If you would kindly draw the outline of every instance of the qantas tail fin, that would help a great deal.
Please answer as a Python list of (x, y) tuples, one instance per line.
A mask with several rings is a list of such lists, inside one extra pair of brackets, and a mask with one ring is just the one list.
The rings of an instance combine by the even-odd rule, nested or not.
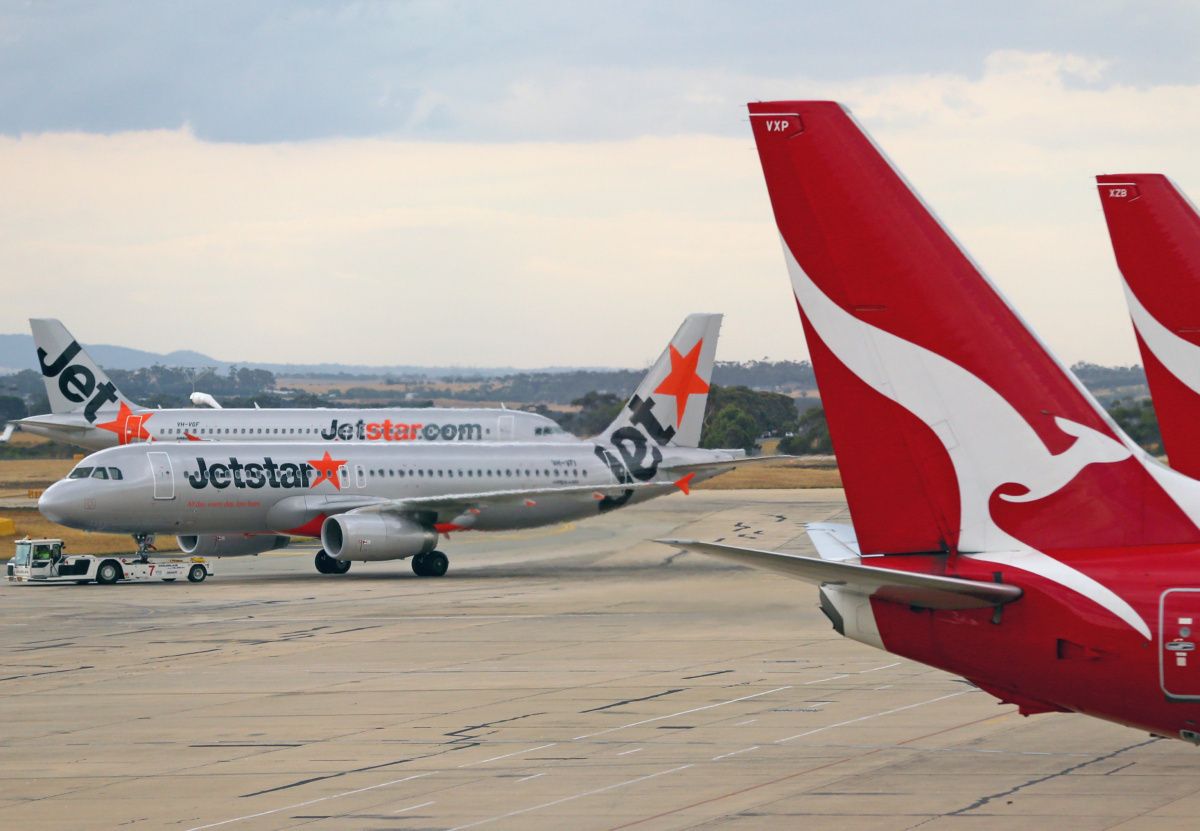
[(83, 412), (90, 423), (94, 423), (99, 415), (118, 411), (122, 401), (128, 402), (105, 373), (58, 319), (30, 319), (30, 325), (37, 350), (38, 360), (52, 412), (56, 414)]
[[(1136, 447), (1028, 328), (848, 112), (836, 102), (782, 101), (749, 104), (750, 118), (862, 553), (1033, 551), (1200, 541), (1200, 486), (1157, 464)], [(1068, 584), (1099, 592), (1093, 584), (1073, 573)], [(1061, 566), (1039, 559), (1047, 575)]]
[(602, 433), (602, 438), (614, 443), (620, 442), (622, 436), (639, 436), (654, 446), (698, 447), (722, 318), (721, 314), (692, 314), (687, 317), (612, 424)]
[(1097, 175), (1099, 194), (1117, 261), (1122, 274), (1125, 293), (1170, 465), (1191, 478), (1200, 478), (1200, 217), (1188, 199), (1167, 177), (1159, 174)]

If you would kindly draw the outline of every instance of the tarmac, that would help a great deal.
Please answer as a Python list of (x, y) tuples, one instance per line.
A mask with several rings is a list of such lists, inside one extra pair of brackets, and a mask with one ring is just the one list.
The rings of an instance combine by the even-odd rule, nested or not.
[(1200, 811), (1200, 750), (1078, 715), (1022, 716), (957, 678), (838, 637), (816, 607), (816, 590), (805, 583), (712, 561), (646, 541), (659, 536), (723, 539), (743, 545), (807, 552), (803, 522), (846, 519), (840, 490), (700, 492), (672, 496), (572, 526), (522, 534), (453, 536), (444, 546), (452, 567), (443, 579), (415, 578), (405, 563), (356, 564), (345, 577), (316, 574), (310, 548), (216, 562), (216, 574), (203, 584), (0, 586), (0, 782), (0, 827), (15, 829), (108, 828), (229, 829), (571, 829), (794, 828), (847, 831), (1028, 829), (1067, 822), (1072, 831), (1195, 829)]

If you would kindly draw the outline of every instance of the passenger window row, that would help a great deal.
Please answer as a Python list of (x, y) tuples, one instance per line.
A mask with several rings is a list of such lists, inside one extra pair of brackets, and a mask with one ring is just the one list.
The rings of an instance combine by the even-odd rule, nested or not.
[[(464, 469), (418, 469), (414, 470), (385, 468), (375, 469), (368, 469), (368, 476), (386, 478), (390, 477), (449, 478), (489, 478), (521, 476), (528, 478), (552, 477), (554, 474), (548, 469)], [(586, 478), (589, 473), (585, 468), (559, 472), (560, 476), (572, 474), (580, 475)]]
[(274, 434), (307, 435), (318, 434), (319, 428), (277, 428), (265, 427), (253, 428), (237, 427), (215, 428), (201, 427), (192, 429), (184, 428), (169, 428), (163, 428), (162, 435), (219, 435)]

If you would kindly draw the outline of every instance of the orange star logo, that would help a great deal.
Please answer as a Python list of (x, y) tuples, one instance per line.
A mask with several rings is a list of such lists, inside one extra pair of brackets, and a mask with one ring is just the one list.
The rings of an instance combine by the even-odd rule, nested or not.
[(138, 440), (152, 440), (151, 435), (143, 428), (145, 423), (154, 413), (143, 413), (135, 414), (125, 402), (121, 401), (119, 405), (119, 412), (113, 421), (95, 424), (96, 428), (112, 431), (117, 435), (119, 444), (123, 445)]
[(327, 480), (331, 482), (336, 489), (340, 490), (340, 482), (338, 472), (338, 468), (348, 460), (334, 460), (327, 450), (321, 460), (309, 460), (308, 464), (319, 474), (309, 487), (312, 488)]
[(656, 389), (654, 393), (674, 396), (676, 403), (677, 428), (681, 426), (690, 395), (708, 393), (709, 385), (695, 373), (704, 339), (700, 339), (687, 355), (681, 355), (672, 343), (669, 347), (671, 366), (671, 372)]

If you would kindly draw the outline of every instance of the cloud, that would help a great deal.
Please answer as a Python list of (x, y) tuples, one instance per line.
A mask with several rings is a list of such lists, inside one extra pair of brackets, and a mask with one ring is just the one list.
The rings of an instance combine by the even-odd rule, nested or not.
[(739, 136), (735, 107), (750, 97), (813, 91), (859, 79), (953, 75), (977, 79), (984, 59), (999, 49), (1094, 56), (1108, 63), (1108, 78), (1139, 85), (1200, 82), (1200, 7), (1184, 3), (1012, 0), (1002, 4), (967, 4), (951, 0), (809, 2), (672, 0), (650, 4), (621, 0), (587, 6), (543, 0), (490, 3), (426, 0), (405, 3), (211, 0), (205, 3), (9, 4), (0, 10), (0, 132), (11, 135), (64, 130), (107, 132), (190, 127), (198, 137), (212, 141), (259, 142), (378, 136), (455, 141), (585, 141), (700, 132)]
[[(753, 97), (820, 95), (844, 100), (1041, 335), (1066, 359), (1126, 364), (1138, 360), (1091, 176), (1098, 172), (1165, 171), (1194, 195), (1200, 195), (1200, 166), (1192, 147), (1200, 125), (1200, 85), (1115, 83), (1107, 63), (1083, 55), (1009, 52), (990, 54), (980, 72), (888, 75), (823, 84), (711, 72), (648, 71), (640, 78), (649, 95), (672, 86), (737, 129), (584, 141), (441, 142), (372, 138), (245, 144), (206, 141), (183, 129), (114, 133), (43, 133), (0, 139), (0, 164), (8, 172), (0, 216), (0, 268), (20, 290), (0, 311), (0, 330), (22, 331), (29, 315), (59, 315), (81, 338), (165, 351), (187, 347), (228, 359), (444, 364), (645, 364), (688, 311), (726, 311), (721, 358), (805, 355), (751, 136), (743, 114), (744, 89), (762, 90)], [(504, 117), (583, 121), (617, 104), (624, 81), (603, 85), (566, 72), (519, 91), (473, 116), (503, 126)], [(677, 119), (631, 103), (634, 120)], [(428, 103), (429, 116), (452, 100)]]

